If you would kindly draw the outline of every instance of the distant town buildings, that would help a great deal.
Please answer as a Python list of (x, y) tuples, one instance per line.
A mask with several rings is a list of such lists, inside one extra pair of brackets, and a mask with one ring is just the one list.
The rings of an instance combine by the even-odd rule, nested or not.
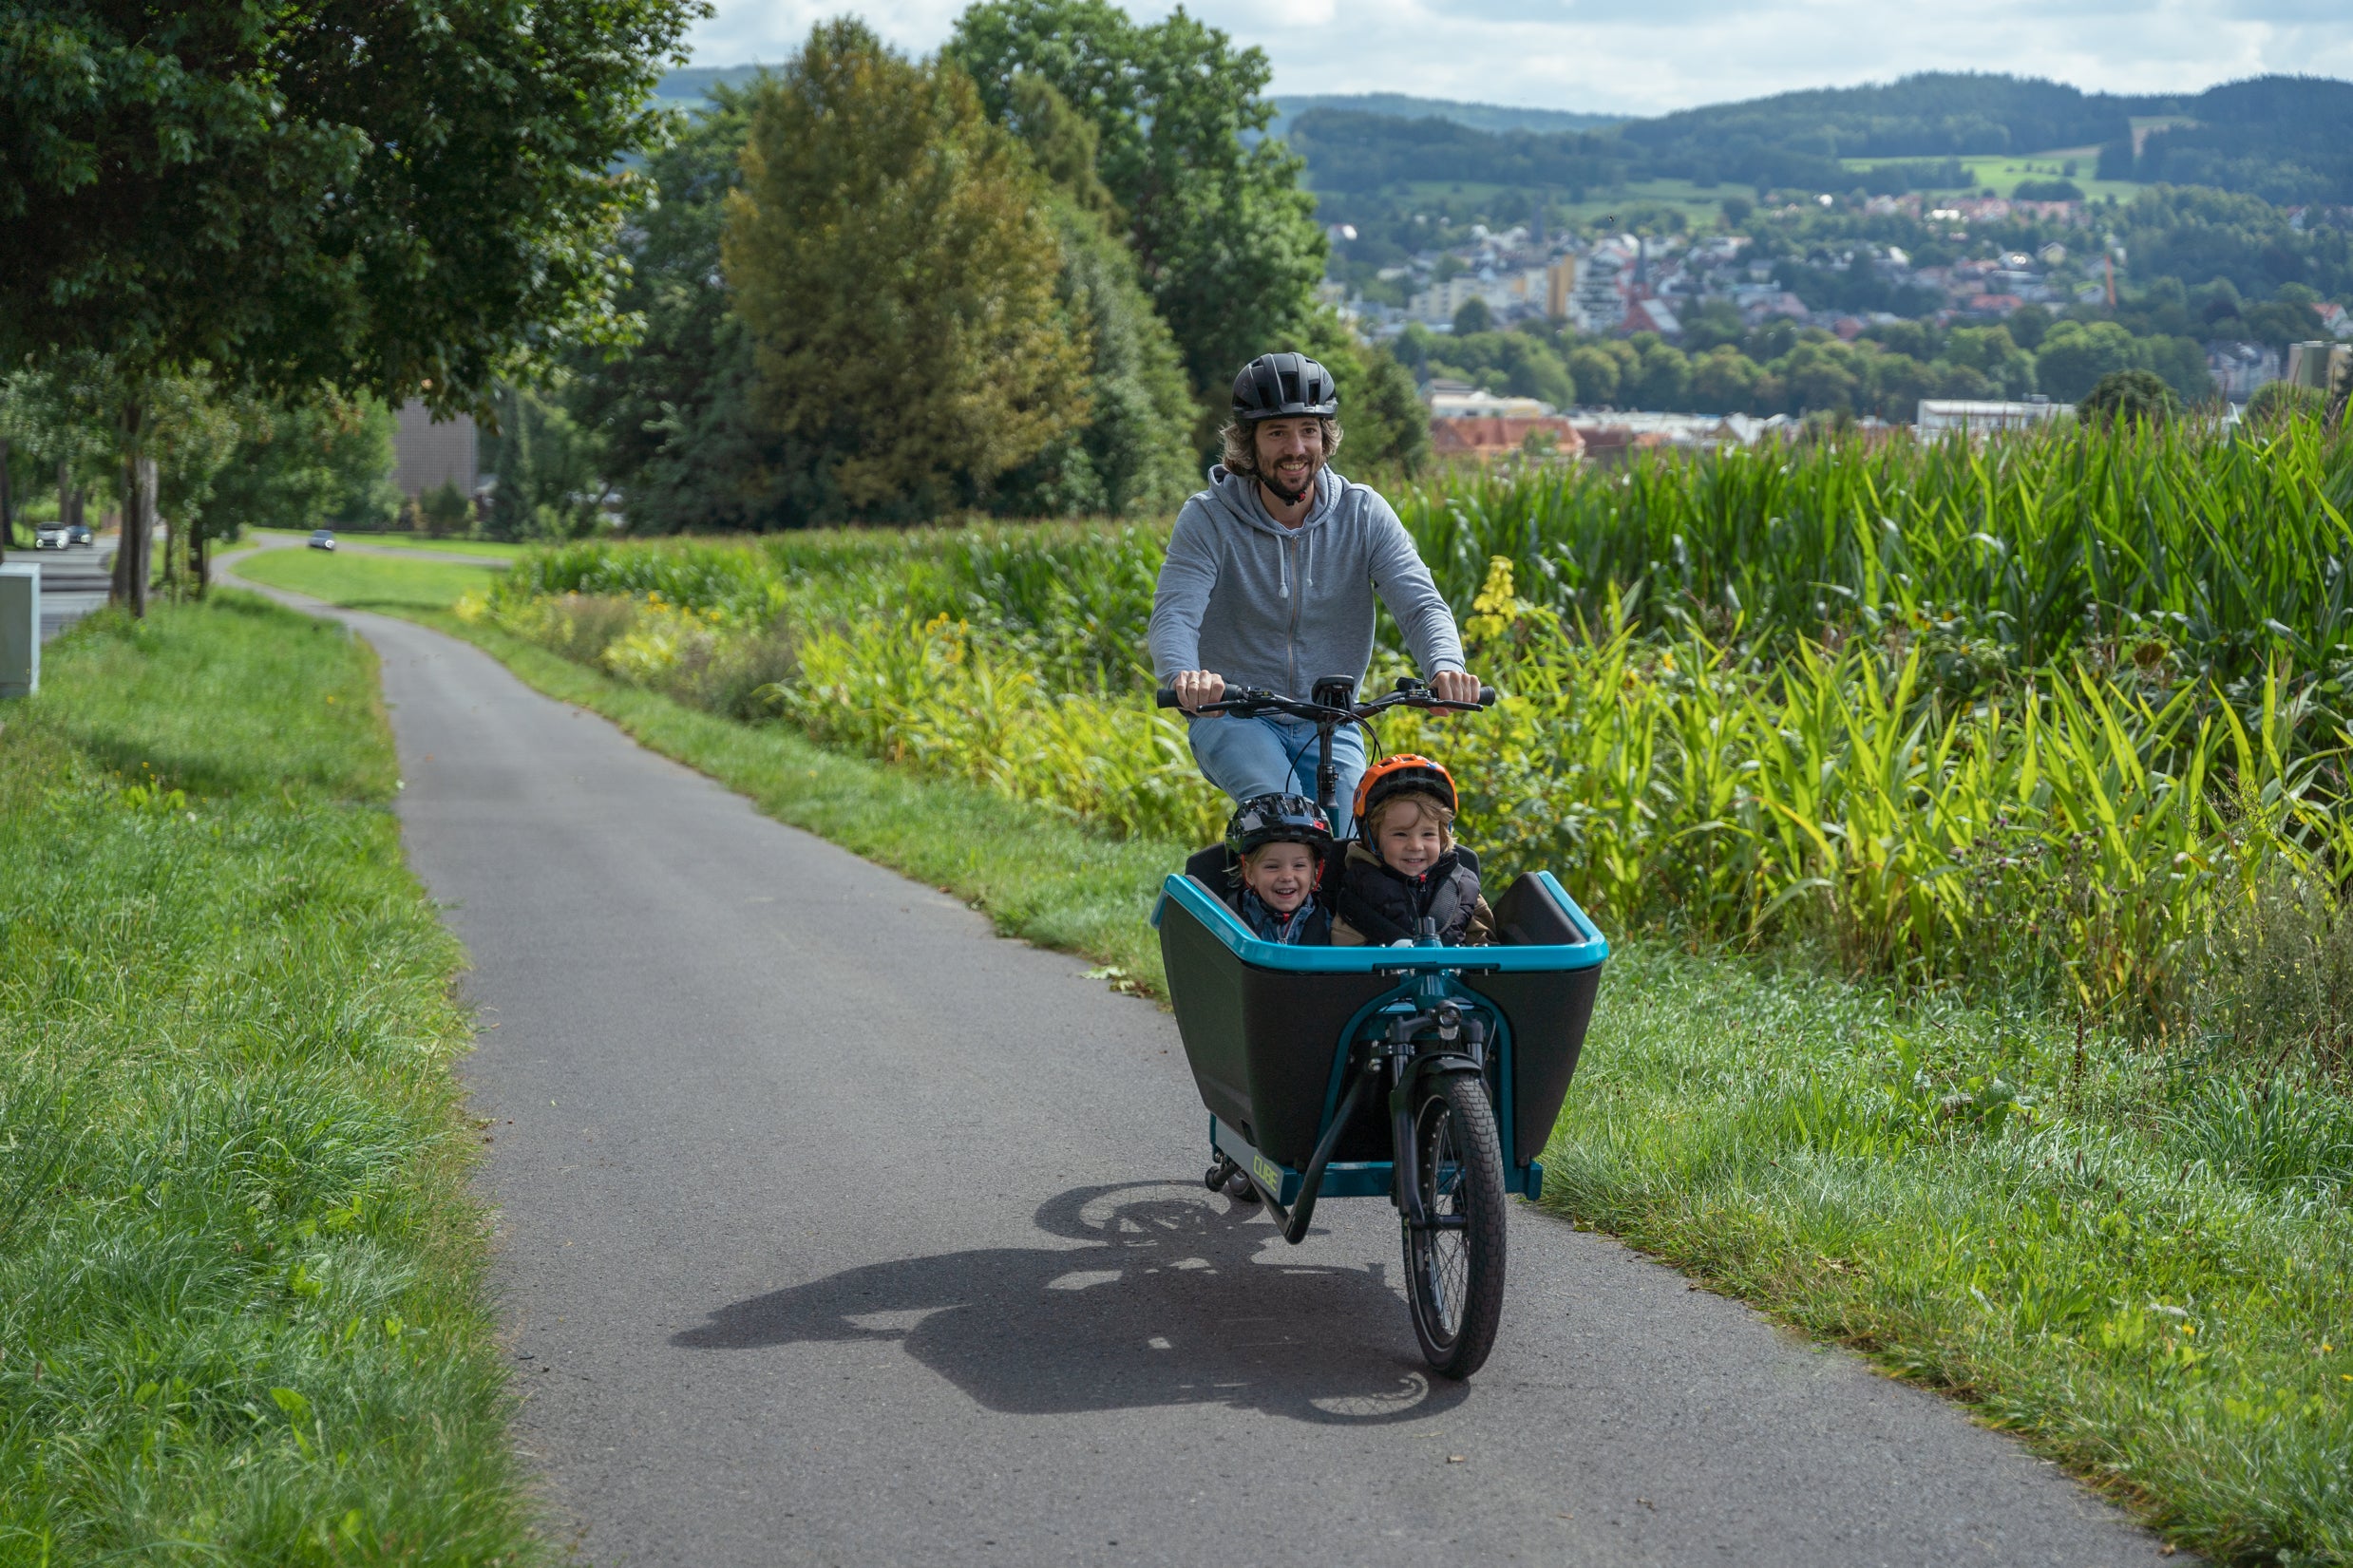
[[(1917, 320), (1934, 329), (2005, 324), (2031, 306), (2060, 317), (2078, 306), (2113, 307), (2124, 253), (2116, 238), (2083, 230), (2084, 203), (1972, 196), (1929, 202), (1910, 195), (1864, 198), (1868, 212), (1914, 215), (1930, 228), (1939, 255), (1921, 265), (1911, 250), (1855, 235), (1819, 239), (1804, 252), (1760, 255), (1750, 236), (1740, 233), (1552, 235), (1523, 225), (1498, 230), (1472, 223), (1467, 236), (1379, 267), (1380, 288), (1348, 293), (1343, 309), (1371, 335), (1390, 337), (1411, 326), (1449, 333), (1467, 304), (1478, 300), (1498, 327), (1539, 317), (1594, 335), (1652, 334), (1685, 347), (1693, 323), (1705, 319), (1713, 342), (1722, 342), (1728, 306), (1746, 331), (1785, 320), (1852, 343), (1898, 321)], [(1434, 418), (1576, 418), (1584, 433), (1586, 461), (1594, 461), (1608, 445), (1575, 409), (1552, 409), (1527, 398), (1515, 409), (1467, 387), (1426, 390)], [(2216, 340), (2205, 344), (2208, 366), (2222, 394), (2238, 404), (2287, 368), (2277, 348)], [(1939, 428), (2014, 427), (2052, 417), (2051, 406), (1930, 401), (1920, 406)], [(2072, 233), (1998, 254), (1968, 254), (1969, 228), (2021, 217), (2071, 225)], [(2353, 312), (2335, 303), (2318, 303), (2319, 329), (2332, 340), (2353, 342)], [(1869, 290), (1831, 287), (1840, 274), (1869, 274)], [(1487, 442), (1457, 431), (1449, 438), (1484, 450)], [(1793, 203), (1766, 215), (1783, 217), (1812, 209)], [(1702, 439), (1679, 430), (1660, 438), (1680, 444)], [(2021, 345), (2038, 341), (2021, 329)]]
[(1433, 452), (1439, 461), (1490, 461), (1508, 458), (1534, 462), (1575, 463), (1583, 457), (1584, 443), (1576, 425), (1561, 417), (1512, 417), (1465, 416), (1434, 418), (1432, 426)]
[(479, 435), (474, 420), (465, 414), (447, 421), (435, 420), (421, 401), (410, 400), (398, 410), (394, 441), (394, 482), (403, 495), (412, 500), (447, 482), (467, 495), (475, 490), (479, 478)]
[(2237, 342), (2218, 342), (2208, 346), (2207, 366), (2226, 399), (2244, 404), (2263, 384), (2281, 379), (2284, 368), (2278, 349), (2261, 345)]
[(1915, 428), (1922, 440), (1955, 431), (1977, 437), (1996, 432), (2026, 430), (2052, 420), (2073, 417), (2074, 405), (2054, 403), (2046, 399), (2021, 402), (1927, 399), (1918, 405)]
[(1567, 318), (1582, 331), (1593, 332), (1614, 331), (1625, 319), (1626, 302), (1621, 281), (1627, 264), (1615, 247), (1604, 242), (1597, 246), (1577, 265), (1575, 280), (1568, 292)]
[(1449, 421), (1469, 418), (1533, 419), (1554, 414), (1553, 407), (1532, 397), (1499, 396), (1483, 388), (1474, 388), (1461, 383), (1439, 381), (1432, 383), (1427, 397), (1433, 421)]

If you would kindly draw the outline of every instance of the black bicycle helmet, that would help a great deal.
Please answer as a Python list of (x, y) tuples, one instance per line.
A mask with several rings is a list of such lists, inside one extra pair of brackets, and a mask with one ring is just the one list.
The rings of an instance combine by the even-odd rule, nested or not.
[(1332, 847), (1332, 836), (1326, 817), (1314, 801), (1296, 794), (1268, 793), (1243, 802), (1229, 818), (1224, 840), (1229, 852), (1238, 860), (1271, 842), (1298, 842), (1308, 846), (1320, 857)]
[(1332, 376), (1319, 363), (1296, 351), (1264, 354), (1247, 364), (1237, 377), (1233, 389), (1233, 417), (1245, 425), (1267, 419), (1338, 415), (1339, 398)]

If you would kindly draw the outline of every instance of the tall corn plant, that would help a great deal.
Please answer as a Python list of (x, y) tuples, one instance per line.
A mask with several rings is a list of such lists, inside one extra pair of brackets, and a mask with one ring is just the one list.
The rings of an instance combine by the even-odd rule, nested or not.
[(2326, 439), (2307, 422), (2266, 439), (2218, 439), (2180, 429), (2065, 430), (1984, 444), (1896, 442), (1867, 452), (1831, 444), (1728, 450), (1694, 459), (1644, 454), (1623, 469), (1536, 472), (1452, 471), (1401, 496), (1399, 510), (1452, 600), (1468, 603), (1493, 557), (1509, 558), (1530, 594), (1568, 614), (1594, 614), (1610, 593), (1641, 585), (1641, 623), (1650, 632), (1740, 625), (1772, 643), (1819, 635), (1822, 627), (1960, 617), (1999, 639), (2021, 669), (2043, 665), (2091, 641), (2162, 638), (2225, 677), (2252, 675), (2276, 655), (2309, 671), (2346, 648), (2353, 553), (2353, 444)]

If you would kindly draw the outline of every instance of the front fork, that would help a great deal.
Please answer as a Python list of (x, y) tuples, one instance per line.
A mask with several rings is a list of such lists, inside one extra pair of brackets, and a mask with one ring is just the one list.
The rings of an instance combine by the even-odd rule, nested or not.
[(1441, 976), (1433, 973), (1421, 976), (1413, 1011), (1391, 1015), (1386, 1031), (1371, 1048), (1376, 1060), (1385, 1058), (1391, 1081), (1389, 1103), (1393, 1130), (1393, 1200), (1409, 1230), (1462, 1229), (1467, 1223), (1462, 1216), (1433, 1216), (1422, 1201), (1418, 1137), (1414, 1123), (1417, 1092), (1424, 1077), (1463, 1072), (1476, 1077), (1484, 1087), (1489, 1024), (1482, 1012), (1451, 995)]

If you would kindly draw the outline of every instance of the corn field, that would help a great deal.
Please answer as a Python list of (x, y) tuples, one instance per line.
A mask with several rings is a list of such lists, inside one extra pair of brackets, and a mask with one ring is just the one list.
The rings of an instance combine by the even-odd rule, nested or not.
[(1731, 450), (1696, 461), (1643, 459), (1616, 473), (1452, 474), (1400, 498), (1399, 511), (1452, 601), (1466, 603), (1497, 556), (1510, 559), (1524, 593), (1573, 619), (1595, 617), (1612, 596), (1635, 604), (1641, 626), (1659, 633), (1695, 626), (1720, 637), (1785, 645), (1826, 630), (1939, 629), (1992, 645), (2013, 670), (2033, 670), (2075, 651), (2175, 659), (2228, 680), (2256, 675), (2275, 658), (2316, 671), (2353, 652), (2353, 444), (2326, 440), (2311, 421), (2286, 424), (2272, 439), (2215, 440), (2177, 429), (2125, 425), (2103, 435), (2071, 429), (1973, 446), (1962, 440), (1860, 450), (1832, 444)]
[[(1850, 969), (1926, 984), (2022, 984), (2100, 1020), (2160, 1035), (2188, 1026), (2208, 952), (2268, 878), (2334, 893), (2353, 860), (2341, 802), (2353, 449), (2296, 425), (2265, 442), (2130, 432), (1858, 452), (1822, 446), (1640, 463), (1619, 473), (1449, 478), (1403, 496), (1399, 510), (1460, 614), (1479, 670), (1509, 696), (1477, 718), (1393, 721), (1380, 743), (1440, 755), (1465, 783), (1465, 834), (1503, 875), (1549, 866), (1608, 922), (1742, 943), (1812, 943)], [(1203, 841), (1225, 807), (1193, 769), (1180, 726), (1149, 708), (1141, 649), (1163, 539), (1159, 529), (1053, 527), (810, 534), (747, 542), (576, 546), (533, 557), (475, 612), (651, 686), (674, 645), (725, 663), (730, 639), (767, 638), (757, 711), (787, 717), (823, 740), (1068, 810), (1117, 834)], [(1390, 639), (1376, 659), (1375, 683), (1405, 669)]]

